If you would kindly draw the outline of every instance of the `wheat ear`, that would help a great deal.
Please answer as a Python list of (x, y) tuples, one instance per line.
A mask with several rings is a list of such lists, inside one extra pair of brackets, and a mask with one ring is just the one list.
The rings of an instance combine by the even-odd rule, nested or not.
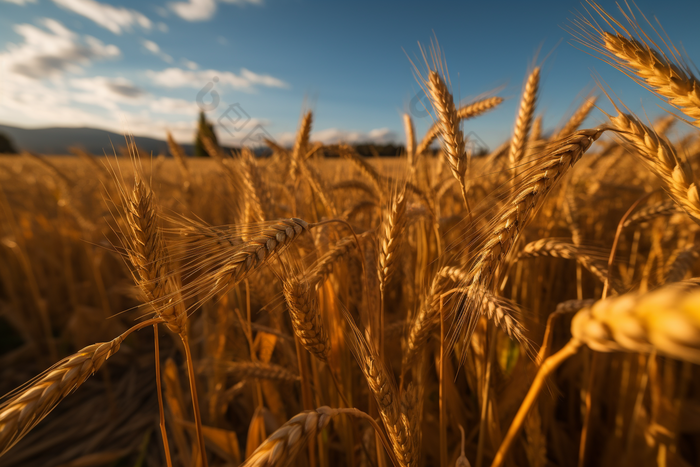
[(260, 362), (220, 362), (220, 366), (226, 371), (240, 376), (246, 378), (263, 379), (288, 382), (294, 382), (300, 380), (299, 376), (293, 373), (286, 368), (278, 365)]
[(666, 276), (666, 283), (678, 282), (682, 280), (691, 269), (700, 256), (700, 250), (697, 245), (691, 245), (676, 251), (674, 251), (667, 267)]
[(606, 31), (584, 17), (577, 24), (580, 30), (578, 41), (603, 55), (603, 60), (611, 64), (643, 86), (663, 98), (671, 105), (677, 108), (693, 119), (695, 126), (700, 127), (700, 82), (693, 74), (691, 68), (680, 60), (680, 53), (672, 44), (668, 47), (670, 57), (660, 49), (648, 35), (627, 15), (631, 28), (637, 32), (637, 38), (633, 37), (632, 33), (595, 3), (590, 4), (614, 31), (614, 33)]
[[(460, 121), (474, 118), (495, 108), (503, 102), (503, 98), (495, 96), (493, 97), (485, 98), (463, 106), (457, 109), (457, 117)], [(421, 141), (415, 151), (416, 155), (424, 153), (432, 143), (440, 134), (440, 126), (439, 122), (434, 122), (429, 128)]]
[(589, 129), (578, 131), (562, 140), (555, 146), (527, 173), (523, 183), (519, 185), (500, 212), (496, 216), (495, 221), (490, 230), (489, 238), (481, 249), (470, 271), (473, 283), (489, 279), (496, 268), (510, 251), (519, 233), (543, 204), (548, 194), (567, 171), (577, 162), (606, 129)]
[(641, 209), (631, 215), (624, 223), (624, 227), (628, 227), (635, 224), (649, 221), (658, 217), (666, 216), (670, 216), (683, 211), (674, 200), (667, 201), (651, 205)]
[(82, 160), (86, 162), (98, 173), (102, 176), (105, 180), (109, 178), (109, 174), (104, 164), (100, 163), (97, 158), (93, 154), (86, 151), (78, 147), (70, 147), (69, 150), (72, 153), (76, 155)]
[[(594, 253), (578, 246), (553, 239), (541, 239), (528, 244), (522, 249), (517, 258), (518, 260), (542, 256), (576, 260), (584, 267), (604, 283), (608, 276), (608, 271), (605, 263), (594, 257)], [(615, 285), (615, 289), (619, 291), (619, 285)]]
[(293, 417), (266, 439), (246, 460), (241, 467), (261, 467), (284, 466), (290, 465), (303, 448), (309, 438), (328, 425), (332, 417), (338, 414), (339, 410), (323, 406), (311, 411), (303, 412)]
[(352, 318), (346, 311), (345, 316), (351, 331), (345, 334), (377, 404), (380, 414), (394, 453), (401, 467), (415, 466), (418, 461), (417, 448), (413, 442), (415, 438), (411, 431), (411, 421), (401, 408), (399, 393), (391, 375), (385, 366), (377, 350), (362, 334), (355, 324)]
[[(170, 272), (169, 257), (162, 234), (157, 224), (158, 218), (157, 210), (152, 191), (141, 179), (140, 173), (135, 160), (134, 187), (130, 196), (126, 195), (124, 188), (120, 185), (120, 194), (125, 205), (126, 217), (130, 233), (126, 241), (129, 246), (127, 253), (136, 272), (132, 273), (137, 283), (167, 327), (180, 337), (185, 351), (198, 442), (203, 466), (208, 467), (196, 386), (194, 365), (192, 361), (187, 331), (187, 312), (180, 293), (181, 287), (179, 279)], [(163, 442), (167, 445), (167, 438), (163, 430)], [(160, 380), (160, 373), (155, 376)]]
[(215, 272), (212, 278), (214, 282), (214, 289), (218, 291), (234, 285), (244, 278), (254, 270), (266, 263), (269, 259), (287, 247), (304, 232), (309, 230), (309, 224), (302, 219), (292, 218), (290, 219), (282, 219), (267, 227), (254, 238), (247, 241), (242, 245), (235, 247), (235, 253), (228, 259), (224, 265)]
[(297, 177), (301, 174), (301, 165), (305, 156), (308, 147), (309, 141), (313, 118), (311, 111), (307, 111), (302, 117), (293, 148), (290, 154), (290, 176), (292, 181), (296, 181)]
[(341, 156), (352, 161), (359, 169), (363, 174), (369, 178), (378, 193), (383, 194), (385, 182), (383, 178), (376, 169), (356, 153), (351, 147), (344, 145), (340, 147), (340, 152)]
[(407, 201), (405, 184), (392, 198), (391, 207), (380, 229), (378, 248), (378, 262), (377, 267), (380, 290), (383, 294), (387, 284), (394, 272), (396, 259), (406, 221), (406, 205)]
[(120, 186), (120, 193), (122, 198), (128, 229), (125, 233), (126, 251), (133, 268), (134, 279), (171, 331), (179, 335), (185, 332), (187, 316), (183, 301), (176, 299), (179, 288), (169, 269), (168, 254), (163, 237), (158, 225), (158, 215), (154, 200), (152, 191), (142, 180), (137, 170), (134, 176), (134, 187), (130, 194), (126, 193), (125, 189)]
[(324, 362), (328, 360), (330, 345), (329, 338), (323, 322), (317, 302), (316, 291), (305, 281), (293, 276), (283, 278), (283, 289), (295, 334), (305, 349)]
[(327, 215), (333, 218), (337, 218), (337, 210), (335, 202), (333, 199), (332, 193), (326, 185), (322, 176), (310, 163), (304, 161), (300, 161), (301, 168), (306, 178), (315, 192), (319, 197), (326, 210)]
[(186, 155), (183, 149), (173, 138), (170, 132), (166, 133), (169, 152), (175, 160), (181, 173), (187, 184), (189, 184), (190, 170)]
[(42, 420), (69, 394), (75, 390), (103, 365), (105, 361), (119, 350), (120, 345), (127, 336), (137, 330), (162, 321), (157, 318), (139, 324), (126, 331), (121, 335), (109, 342), (93, 344), (61, 360), (29, 383), (21, 392), (13, 391), (15, 395), (0, 405), (0, 457), (18, 442)]
[(554, 135), (551, 139), (556, 141), (576, 131), (587, 117), (595, 105), (598, 97), (590, 97), (585, 100), (573, 114), (559, 132)]
[(526, 144), (531, 126), (536, 103), (538, 89), (540, 76), (540, 68), (536, 66), (527, 79), (521, 100), (509, 152), (509, 164), (513, 171), (513, 176), (517, 175), (517, 166), (523, 158)]
[(700, 194), (690, 165), (679, 158), (673, 147), (665, 138), (660, 136), (652, 129), (641, 123), (636, 117), (619, 112), (617, 116), (613, 116), (609, 118), (620, 136), (636, 149), (636, 155), (640, 156), (652, 172), (656, 174), (662, 181), (665, 189), (678, 204), (696, 223), (700, 223)]
[[(345, 414), (366, 420), (380, 436), (381, 440), (387, 449), (390, 448), (387, 441), (376, 422), (368, 415), (358, 409), (350, 408), (332, 408), (325, 406), (316, 409), (299, 413), (270, 435), (246, 460), (240, 467), (275, 467), (288, 466), (292, 464), (309, 439), (328, 426), (331, 419), (340, 414)], [(396, 462), (392, 459), (397, 467)]]
[(247, 148), (241, 149), (241, 163), (243, 174), (242, 178), (245, 189), (245, 210), (243, 218), (245, 223), (252, 222), (263, 222), (266, 217), (261, 195), (259, 188), (260, 184), (258, 180), (257, 168), (254, 159), (253, 153)]
[(200, 138), (207, 154), (218, 162), (222, 163), (226, 160), (226, 156), (223, 150), (214, 140), (204, 133), (200, 132)]
[[(332, 271), (334, 264), (343, 258), (347, 257), (357, 246), (357, 242), (355, 241), (355, 237), (350, 236), (341, 239), (331, 248), (318, 259), (312, 266), (309, 272), (305, 274), (305, 279), (312, 287), (317, 288), (325, 281)], [(367, 232), (358, 236), (358, 239), (362, 240), (368, 237), (370, 233)]]
[(527, 347), (530, 345), (525, 336), (525, 329), (516, 317), (521, 313), (517, 305), (482, 288), (459, 287), (454, 289), (450, 289), (450, 284), (469, 283), (468, 274), (461, 268), (448, 266), (439, 270), (432, 282), (431, 287), (417, 314), (412, 321), (407, 335), (403, 361), (404, 371), (413, 362), (422, 351), (431, 334), (436, 331), (439, 326), (439, 311), (441, 296), (446, 303), (448, 299), (442, 296), (449, 291), (458, 296), (450, 298), (456, 303), (460, 303), (463, 297), (471, 298), (480, 303), (479, 311), (491, 320), (511, 338), (521, 343)]
[(646, 294), (628, 294), (599, 301), (590, 307), (581, 310), (575, 315), (571, 325), (572, 335), (592, 349), (600, 352), (623, 351), (641, 353), (657, 352), (682, 361), (700, 364), (700, 295), (698, 291), (693, 292), (674, 286), (668, 286)]
[(444, 154), (453, 175), (460, 185), (465, 204), (469, 210), (466, 175), (468, 162), (463, 133), (460, 127), (460, 119), (458, 118), (452, 94), (448, 90), (447, 86), (438, 72), (431, 70), (428, 79), (425, 84), (429, 92), (429, 96), (436, 113), (439, 133), (442, 137)]
[(668, 286), (646, 294), (632, 293), (602, 300), (577, 312), (571, 323), (572, 338), (564, 348), (544, 361), (534, 381), (495, 457), (492, 467), (501, 466), (529, 411), (536, 400), (546, 378), (583, 344), (596, 351), (604, 352), (623, 351), (638, 353), (656, 352), (679, 360), (696, 364), (700, 363), (700, 291), (689, 292), (685, 287)]

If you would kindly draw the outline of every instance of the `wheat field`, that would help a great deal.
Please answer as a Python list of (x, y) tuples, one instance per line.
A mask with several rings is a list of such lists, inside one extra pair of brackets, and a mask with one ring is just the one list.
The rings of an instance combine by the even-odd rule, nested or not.
[[(313, 112), (303, 111), (294, 145), (286, 149), (268, 141), (271, 157), (258, 159), (249, 149), (229, 152), (204, 136), (208, 158), (190, 158), (168, 134), (169, 155), (146, 154), (129, 141), (121, 154), (101, 158), (78, 150), (70, 158), (31, 154), (0, 157), (0, 393), (0, 464), (4, 466), (397, 466), (700, 466), (700, 248), (695, 240), (700, 221), (700, 195), (694, 173), (700, 170), (700, 83), (673, 44), (646, 34), (629, 9), (612, 16), (592, 2), (570, 30), (577, 43), (654, 93), (675, 112), (654, 121), (631, 114), (605, 85), (579, 102), (576, 111), (556, 128), (544, 128), (537, 104), (541, 68), (535, 65), (525, 77), (511, 138), (486, 156), (471, 155), (464, 132), (470, 120), (496, 108), (504, 99), (495, 95), (462, 105), (455, 101), (439, 46), (428, 47), (415, 72), (432, 105), (434, 123), (424, 135), (416, 135), (410, 114), (404, 115), (405, 149), (397, 158), (362, 158), (352, 145), (324, 145), (313, 140)], [(581, 127), (593, 111), (599, 115), (597, 127)]]

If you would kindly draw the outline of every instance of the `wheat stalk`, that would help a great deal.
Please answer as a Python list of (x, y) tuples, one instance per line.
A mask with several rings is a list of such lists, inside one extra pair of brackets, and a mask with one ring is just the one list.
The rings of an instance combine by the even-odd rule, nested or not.
[(346, 180), (334, 184), (331, 188), (332, 191), (343, 190), (351, 190), (351, 189), (363, 191), (372, 198), (377, 198), (379, 195), (375, 188), (370, 187), (369, 185), (359, 180), (352, 179)]
[(414, 127), (413, 122), (409, 114), (404, 114), (403, 117), (404, 129), (406, 136), (406, 153), (407, 157), (408, 165), (413, 171), (416, 163), (416, 146), (415, 131)]

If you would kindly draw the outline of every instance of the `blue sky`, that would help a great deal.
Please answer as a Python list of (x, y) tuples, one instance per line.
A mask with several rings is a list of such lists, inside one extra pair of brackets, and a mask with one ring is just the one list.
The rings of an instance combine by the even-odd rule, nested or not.
[[(444, 51), (456, 99), (466, 101), (494, 90), (507, 101), (492, 113), (466, 124), (464, 132), (473, 132), (492, 147), (502, 142), (511, 132), (524, 79), (535, 62), (543, 68), (538, 113), (544, 115), (545, 129), (557, 126), (595, 85), (592, 75), (597, 73), (634, 112), (660, 115), (659, 100), (618, 71), (573, 46), (570, 33), (563, 30), (583, 7), (579, 1), (499, 2), (339, 2), (300, 0), (124, 0), (0, 0), (0, 123), (24, 127), (63, 126), (89, 126), (163, 139), (167, 129), (181, 142), (191, 142), (198, 108), (197, 95), (208, 84), (219, 96), (218, 105), (206, 114), (217, 123), (220, 139), (234, 145), (261, 128), (284, 145), (291, 143), (303, 106), (315, 110), (313, 139), (386, 142), (403, 140), (401, 115), (419, 90), (409, 58), (419, 57), (418, 43), (427, 44), (435, 36)], [(657, 17), (676, 45), (682, 45), (691, 59), (700, 57), (700, 42), (696, 30), (700, 9), (698, 0), (659, 2), (640, 0), (636, 3), (649, 18)], [(429, 125), (431, 117), (416, 115), (415, 122), (419, 135)], [(614, 2), (604, 1), (602, 6), (620, 18)], [(594, 126), (603, 118), (596, 112), (587, 123)], [(200, 102), (211, 104), (211, 93)]]

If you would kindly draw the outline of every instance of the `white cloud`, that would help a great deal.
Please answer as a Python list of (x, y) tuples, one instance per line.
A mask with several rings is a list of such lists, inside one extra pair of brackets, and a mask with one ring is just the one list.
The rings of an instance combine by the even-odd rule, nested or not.
[(187, 68), (191, 70), (196, 70), (200, 67), (199, 66), (197, 63), (183, 58), (182, 61), (183, 65)]
[(87, 78), (77, 78), (69, 80), (70, 85), (79, 92), (69, 92), (68, 94), (73, 101), (105, 108), (109, 110), (116, 111), (120, 109), (119, 104), (139, 104), (147, 93), (142, 89), (136, 86), (128, 80), (121, 78), (112, 79), (99, 76)]
[(36, 0), (3, 0), (9, 3), (13, 3), (17, 5), (23, 6), (29, 3), (36, 3)]
[(212, 81), (217, 83), (221, 86), (225, 86), (240, 90), (248, 91), (252, 91), (255, 86), (260, 86), (282, 88), (287, 88), (290, 86), (280, 79), (267, 75), (260, 75), (243, 68), (239, 74), (226, 71), (208, 70), (202, 70), (196, 71), (177, 68), (169, 68), (161, 71), (148, 71), (147, 76), (157, 84), (165, 87), (176, 88), (186, 87), (191, 88), (200, 88)]
[(12, 73), (35, 79), (39, 79), (58, 76), (67, 71), (80, 72), (83, 66), (88, 65), (92, 60), (112, 58), (120, 55), (119, 49), (113, 45), (106, 45), (92, 36), (83, 36), (82, 41), (78, 35), (64, 27), (61, 23), (49, 18), (41, 20), (46, 30), (27, 24), (15, 25), (14, 30), (25, 39), (21, 45), (9, 44), (5, 52), (0, 53), (0, 62), (4, 63), (4, 69)]
[[(58, 78), (50, 81), (38, 81), (18, 75), (8, 74), (3, 79), (3, 95), (0, 110), (0, 120), (10, 125), (32, 127), (55, 126), (100, 128), (120, 133), (130, 132), (136, 135), (164, 139), (167, 130), (171, 131), (178, 142), (189, 143), (193, 142), (196, 125), (196, 105), (186, 108), (187, 104), (184, 100), (164, 98), (151, 100), (148, 95), (125, 97), (124, 93), (138, 93), (138, 88), (123, 80), (98, 77), (79, 79)], [(117, 105), (125, 103), (131, 105), (125, 109)], [(85, 104), (97, 108), (85, 108)]]
[(169, 27), (165, 23), (161, 22), (158, 22), (157, 25), (158, 30), (163, 33), (167, 33), (169, 31)]
[(168, 63), (173, 63), (173, 58), (169, 55), (161, 51), (160, 47), (155, 42), (148, 40), (143, 40), (142, 43), (145, 48), (149, 51), (163, 60)]
[[(180, 2), (173, 2), (169, 4), (170, 9), (183, 19), (190, 21), (205, 21), (211, 19), (216, 12), (217, 8), (216, 0), (187, 0)], [(263, 0), (220, 0), (225, 3), (234, 4), (240, 6), (244, 6), (249, 4), (256, 5), (263, 5)]]
[(190, 115), (194, 118), (200, 110), (195, 102), (182, 99), (164, 97), (162, 98), (154, 99), (149, 102), (149, 108), (153, 113), (167, 114)]
[[(325, 144), (350, 143), (353, 144), (365, 143), (386, 144), (396, 142), (398, 139), (397, 134), (387, 128), (373, 129), (368, 132), (356, 131), (348, 131), (335, 128), (331, 128), (323, 130), (312, 132), (310, 139), (313, 141), (319, 141)], [(296, 136), (293, 132), (286, 132), (277, 135), (277, 143), (284, 145), (289, 145), (293, 144)]]
[(216, 0), (189, 0), (184, 2), (174, 2), (169, 4), (169, 7), (179, 16), (183, 19), (194, 22), (197, 21), (205, 21), (211, 19), (214, 15), (216, 11)]
[(121, 7), (115, 7), (111, 5), (100, 3), (94, 0), (52, 0), (58, 5), (85, 17), (116, 34), (120, 34), (124, 31), (131, 31), (133, 26), (137, 25), (145, 29), (150, 29), (152, 25), (151, 21), (145, 16), (137, 11)]

